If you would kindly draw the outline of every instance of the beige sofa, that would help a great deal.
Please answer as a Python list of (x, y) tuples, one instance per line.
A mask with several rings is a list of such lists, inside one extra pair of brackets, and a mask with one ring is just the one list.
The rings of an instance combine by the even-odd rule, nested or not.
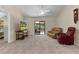
[(63, 28), (55, 27), (53, 28), (49, 31), (48, 31), (47, 35), (52, 38), (56, 39), (57, 38), (57, 34), (60, 33), (64, 32), (63, 31), (62, 29)]

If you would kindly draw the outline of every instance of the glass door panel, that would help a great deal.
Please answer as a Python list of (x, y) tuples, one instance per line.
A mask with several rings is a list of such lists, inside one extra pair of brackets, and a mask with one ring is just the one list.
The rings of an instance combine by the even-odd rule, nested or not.
[(45, 21), (40, 21), (40, 34), (45, 34)]
[(35, 34), (41, 35), (39, 34), (45, 34), (45, 21), (35, 21), (34, 26)]
[(34, 25), (35, 29), (35, 34), (40, 34), (40, 24), (39, 26), (40, 22), (39, 21), (35, 21), (35, 25), (34, 23), (35, 27)]

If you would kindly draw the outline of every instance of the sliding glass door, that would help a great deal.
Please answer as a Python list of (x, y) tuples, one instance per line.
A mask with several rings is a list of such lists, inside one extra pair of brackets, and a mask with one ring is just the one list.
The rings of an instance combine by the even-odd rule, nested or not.
[(45, 34), (45, 21), (36, 21), (35, 20), (34, 25), (35, 34), (39, 35), (44, 34)]
[(45, 21), (40, 21), (40, 34), (45, 34)]

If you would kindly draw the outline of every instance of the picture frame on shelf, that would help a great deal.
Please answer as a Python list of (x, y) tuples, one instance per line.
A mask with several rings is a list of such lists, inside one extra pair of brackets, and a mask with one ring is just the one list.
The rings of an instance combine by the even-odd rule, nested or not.
[(73, 14), (74, 12), (74, 23), (76, 24), (78, 21), (78, 8), (74, 9)]

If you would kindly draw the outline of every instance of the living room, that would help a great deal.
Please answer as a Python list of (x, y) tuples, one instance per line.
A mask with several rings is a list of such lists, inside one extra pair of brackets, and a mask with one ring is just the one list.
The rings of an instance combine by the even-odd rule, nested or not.
[[(3, 44), (3, 46), (1, 46), (0, 51), (1, 51), (0, 53), (79, 53), (78, 51), (79, 49), (79, 35), (78, 37), (79, 33), (79, 26), (78, 22), (79, 22), (77, 19), (75, 24), (74, 15), (74, 10), (79, 8), (79, 5), (66, 5), (68, 6), (62, 5), (25, 5), (21, 6), (23, 5), (17, 6), (19, 5), (11, 6), (13, 5), (6, 6), (8, 5), (2, 6), (4, 5), (0, 6), (0, 10), (3, 11), (7, 12), (8, 14), (7, 19), (8, 17), (7, 26), (8, 30), (6, 31), (5, 29), (4, 36), (4, 41), (2, 40), (0, 40), (1, 44), (0, 42), (1, 45)], [(69, 44), (64, 43), (66, 44), (60, 44), (58, 40), (59, 40), (56, 36), (56, 38), (51, 37), (47, 35), (49, 30), (50, 31), (53, 29), (51, 28), (56, 28), (54, 27), (58, 28), (62, 28), (62, 33), (66, 33), (69, 27), (72, 27), (76, 29), (74, 32), (73, 40), (75, 41), (72, 42), (73, 44), (68, 43), (69, 41), (66, 42)], [(18, 36), (19, 36), (19, 33), (22, 33), (22, 38), (20, 39), (15, 38)], [(28, 31), (27, 36), (23, 36), (25, 35), (23, 34), (26, 30), (27, 33)], [(43, 22), (45, 23), (42, 25), (40, 25), (42, 21)], [(70, 40), (68, 37), (68, 40), (72, 41), (71, 37)], [(23, 28), (23, 23), (24, 24), (27, 24), (25, 25), (24, 26)], [(7, 35), (8, 38), (6, 38), (5, 34), (6, 35)], [(64, 39), (60, 40), (63, 42)], [(18, 33), (16, 36), (16, 32)], [(57, 34), (59, 34), (58, 32), (56, 35), (58, 36)], [(22, 28), (21, 26), (22, 24)], [(7, 39), (7, 41), (5, 40)], [(73, 47), (73, 51), (72, 49)], [(6, 33), (7, 32), (9, 33)], [(9, 44), (10, 43), (12, 44)], [(57, 48), (59, 49), (56, 49)]]

